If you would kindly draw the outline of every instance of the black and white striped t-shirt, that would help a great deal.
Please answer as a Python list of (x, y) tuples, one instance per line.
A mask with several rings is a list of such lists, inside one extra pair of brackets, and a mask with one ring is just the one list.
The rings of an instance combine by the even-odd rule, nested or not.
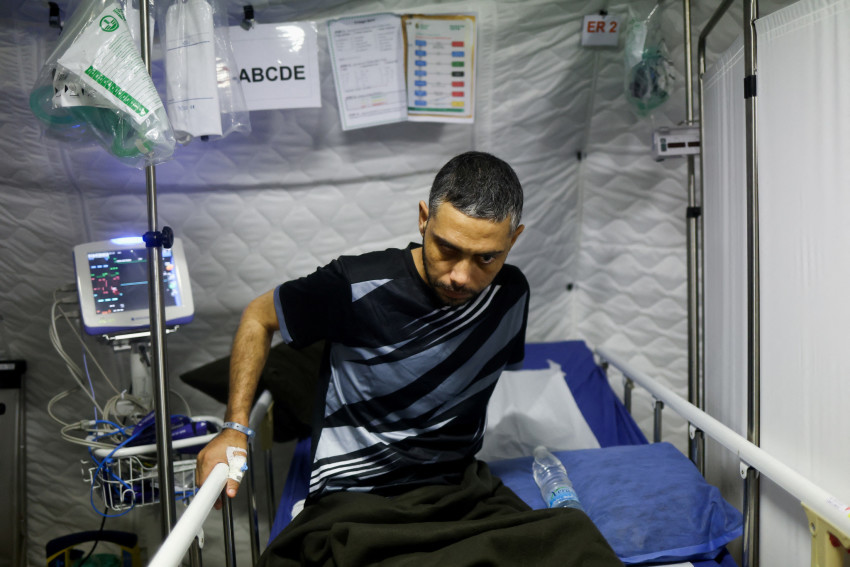
[(505, 264), (490, 286), (464, 306), (444, 306), (418, 273), (411, 255), (413, 244), (406, 250), (397, 249), (339, 258), (308, 276), (282, 284), (275, 292), (275, 303), (283, 339), (298, 348), (326, 338), (328, 344), (320, 380), (320, 411), (314, 411), (311, 499), (330, 491), (347, 490), (392, 494), (418, 485), (454, 482), (481, 446), (487, 402), (503, 368), (519, 368), (523, 358), (529, 293), (528, 283), (519, 269)]

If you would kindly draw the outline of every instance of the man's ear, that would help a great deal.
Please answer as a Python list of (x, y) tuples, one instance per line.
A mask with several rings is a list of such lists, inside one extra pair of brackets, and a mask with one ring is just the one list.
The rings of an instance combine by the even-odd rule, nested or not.
[(428, 207), (425, 201), (419, 201), (419, 228), (420, 234), (424, 237), (425, 232), (425, 228), (429, 217), (429, 212)]
[(511, 247), (513, 246), (517, 239), (519, 235), (523, 232), (524, 228), (524, 225), (519, 225), (515, 231), (511, 239)]

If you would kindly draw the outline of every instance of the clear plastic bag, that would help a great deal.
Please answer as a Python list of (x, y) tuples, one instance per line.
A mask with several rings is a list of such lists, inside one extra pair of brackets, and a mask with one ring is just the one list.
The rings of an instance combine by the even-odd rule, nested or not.
[(57, 46), (45, 62), (30, 95), (30, 109), (44, 124), (47, 135), (75, 144), (96, 142), (123, 163), (139, 168), (167, 161), (173, 156), (175, 140), (165, 109), (140, 55), (125, 14), (123, 4), (115, 0), (83, 0), (74, 12)]
[(177, 140), (183, 145), (195, 138), (207, 139), (225, 137), (235, 131), (248, 135), (251, 130), (249, 115), (239, 80), (228, 29), (227, 14), (218, 0), (172, 0), (159, 2), (157, 16), (163, 50), (165, 54), (166, 106)]
[(661, 3), (657, 3), (646, 17), (632, 15), (626, 30), (625, 49), (625, 96), (639, 116), (647, 116), (667, 101), (676, 82), (676, 72), (668, 53), (667, 47), (661, 32)]

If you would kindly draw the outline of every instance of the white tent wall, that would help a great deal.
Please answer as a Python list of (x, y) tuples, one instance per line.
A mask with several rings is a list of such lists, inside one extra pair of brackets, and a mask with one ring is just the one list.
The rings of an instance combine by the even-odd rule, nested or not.
[[(525, 231), (510, 258), (527, 273), (533, 290), (529, 340), (581, 338), (631, 354), (632, 363), (686, 394), (685, 161), (653, 162), (649, 146), (653, 127), (679, 124), (685, 117), (683, 80), (651, 120), (637, 118), (623, 97), (622, 49), (584, 49), (578, 44), (582, 17), (605, 9), (625, 22), (630, 2), (486, 1), (421, 5), (412, 1), (344, 2), (329, 0), (267, 8), (255, 3), (258, 22), (313, 20), (319, 22), (322, 109), (252, 112), (252, 135), (180, 147), (174, 160), (157, 167), (159, 226), (170, 225), (185, 244), (195, 297), (196, 319), (168, 339), (170, 385), (187, 398), (195, 413), (221, 413), (221, 406), (181, 383), (178, 375), (226, 355), (242, 308), (256, 295), (289, 278), (301, 276), (336, 256), (417, 241), (416, 202), (425, 198), (435, 171), (451, 156), (471, 148), (490, 151), (509, 160), (526, 188)], [(145, 175), (117, 163), (100, 148), (72, 147), (44, 138), (27, 106), (29, 90), (58, 33), (47, 26), (47, 3), (19, 1), (0, 7), (0, 82), (7, 101), (0, 113), (0, 147), (6, 157), (0, 165), (0, 313), (11, 356), (26, 359), (28, 561), (42, 565), (46, 540), (99, 525), (77, 467), (86, 452), (61, 440), (45, 409), (50, 398), (73, 385), (58, 356), (47, 345), (52, 290), (73, 281), (70, 251), (74, 244), (146, 231)], [(409, 123), (345, 132), (341, 131), (326, 46), (325, 21), (329, 18), (382, 11), (476, 11), (479, 17), (477, 122), (471, 126)], [(158, 507), (151, 506), (107, 522), (107, 527), (141, 533), (145, 547), (156, 546), (159, 535)], [(665, 4), (663, 29), (677, 70), (684, 74), (681, 3), (669, 1)], [(89, 417), (90, 405), (79, 395), (60, 404), (60, 414), (69, 420)], [(122, 384), (126, 382), (127, 360), (102, 347), (96, 352)], [(667, 411), (663, 438), (685, 448), (685, 424)], [(646, 434), (651, 435), (651, 400), (636, 391), (635, 414)], [(205, 526), (210, 547), (219, 550), (220, 524), (214, 516)], [(713, 7), (694, 5), (694, 30), (707, 20)], [(728, 18), (719, 34), (734, 37), (741, 19)], [(62, 331), (68, 351), (79, 351), (70, 332)], [(204, 555), (209, 566), (224, 560), (215, 551)], [(233, 24), (242, 4), (230, 4)], [(248, 548), (240, 544), (240, 562)]]

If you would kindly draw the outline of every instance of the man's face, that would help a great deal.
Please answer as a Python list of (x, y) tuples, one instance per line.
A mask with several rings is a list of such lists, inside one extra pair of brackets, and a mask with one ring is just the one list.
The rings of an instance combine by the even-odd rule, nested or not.
[(417, 262), (420, 274), (443, 302), (448, 305), (461, 305), (474, 298), (491, 283), (502, 267), (512, 246), (524, 227), (520, 225), (515, 231), (511, 231), (510, 218), (497, 222), (467, 216), (448, 203), (441, 204), (430, 215), (425, 201), (419, 204), (419, 228), (423, 237), (422, 260), (421, 265)]

